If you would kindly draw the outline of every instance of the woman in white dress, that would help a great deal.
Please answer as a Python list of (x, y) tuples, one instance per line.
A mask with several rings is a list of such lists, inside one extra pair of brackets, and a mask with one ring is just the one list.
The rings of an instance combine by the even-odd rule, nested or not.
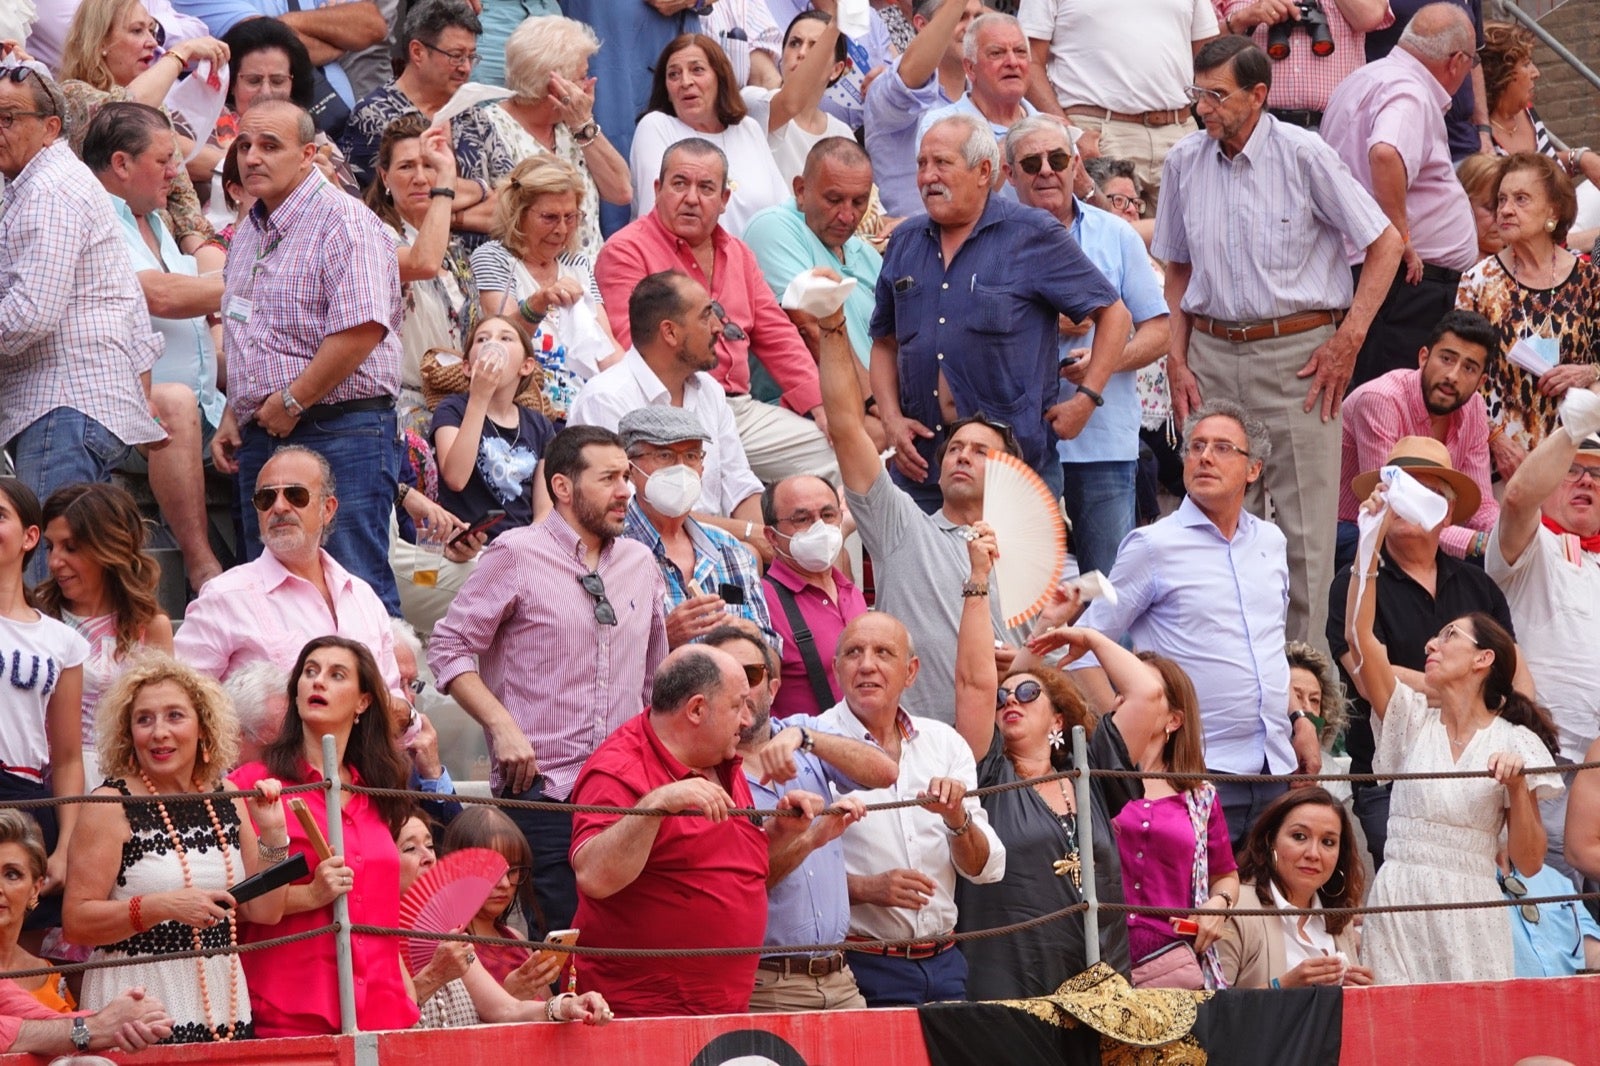
[(838, 136), (853, 139), (851, 127), (819, 107), (825, 91), (842, 77), (849, 67), (846, 44), (829, 14), (816, 10), (806, 10), (795, 16), (784, 33), (782, 57), (782, 87), (775, 89), (747, 85), (740, 94), (752, 117), (768, 131), (768, 143), (783, 180), (791, 185), (804, 169), (807, 154), (816, 143), (827, 137)]
[[(1375, 588), (1359, 594), (1360, 581), (1352, 581), (1347, 617), (1352, 618), (1352, 653), (1359, 660), (1355, 681), (1374, 710), (1375, 773), (1489, 770), (1492, 777), (1395, 782), (1385, 857), (1368, 905), (1464, 902), (1501, 899), (1495, 861), (1503, 830), (1510, 861), (1524, 875), (1539, 871), (1548, 845), (1537, 801), (1559, 795), (1564, 785), (1557, 774), (1524, 777), (1524, 767), (1550, 765), (1557, 746), (1554, 730), (1542, 709), (1512, 687), (1517, 653), (1510, 635), (1487, 615), (1478, 612), (1452, 621), (1426, 646), (1425, 694), (1399, 679), (1374, 631)], [(1506, 980), (1515, 975), (1510, 927), (1500, 909), (1483, 909), (1374, 914), (1366, 919), (1362, 952), (1382, 984)], [(1382, 486), (1363, 505), (1369, 513), (1382, 506)], [(1386, 516), (1379, 540), (1394, 519)]]

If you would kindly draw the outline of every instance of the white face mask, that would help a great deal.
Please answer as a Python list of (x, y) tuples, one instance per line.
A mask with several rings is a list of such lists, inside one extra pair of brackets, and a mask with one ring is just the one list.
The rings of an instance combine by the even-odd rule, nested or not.
[(685, 464), (680, 463), (659, 470), (649, 476), (644, 489), (644, 499), (657, 511), (668, 518), (679, 518), (689, 513), (701, 495), (701, 478), (692, 468)]
[(843, 544), (843, 535), (839, 526), (829, 524), (819, 518), (808, 528), (792, 535), (789, 539), (789, 554), (797, 566), (808, 572), (821, 573), (830, 569)]

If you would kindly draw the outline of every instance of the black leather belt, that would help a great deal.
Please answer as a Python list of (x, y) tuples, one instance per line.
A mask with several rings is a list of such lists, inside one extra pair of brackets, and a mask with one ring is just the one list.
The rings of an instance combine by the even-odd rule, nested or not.
[(395, 406), (395, 398), (388, 396), (353, 399), (337, 403), (320, 403), (306, 407), (300, 417), (301, 421), (314, 421), (325, 420), (351, 414), (375, 411), (392, 410)]
[(1299, 109), (1277, 109), (1269, 108), (1269, 113), (1281, 121), (1304, 128), (1312, 129), (1320, 127), (1324, 114), (1321, 110)]

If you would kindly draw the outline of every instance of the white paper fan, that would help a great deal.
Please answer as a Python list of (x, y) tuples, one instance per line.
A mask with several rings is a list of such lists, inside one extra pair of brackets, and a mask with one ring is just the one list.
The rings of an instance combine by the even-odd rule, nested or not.
[(1021, 460), (1002, 451), (990, 449), (986, 461), (983, 518), (995, 531), (999, 555), (992, 573), (1006, 627), (1023, 625), (1042, 610), (1063, 570), (1067, 554), (1066, 528), (1053, 493), (1038, 475)]

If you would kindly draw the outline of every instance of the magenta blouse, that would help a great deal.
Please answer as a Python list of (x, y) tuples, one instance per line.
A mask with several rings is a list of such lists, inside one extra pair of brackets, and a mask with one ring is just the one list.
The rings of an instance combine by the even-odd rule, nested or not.
[[(1112, 821), (1122, 866), (1124, 896), (1127, 904), (1160, 907), (1193, 906), (1193, 867), (1196, 839), (1183, 793), (1157, 799), (1141, 798), (1129, 801)], [(1130, 958), (1135, 963), (1164, 945), (1180, 939), (1167, 918), (1130, 913), (1128, 918)], [(1212, 800), (1207, 829), (1207, 863), (1211, 880), (1237, 869), (1220, 801)]]

